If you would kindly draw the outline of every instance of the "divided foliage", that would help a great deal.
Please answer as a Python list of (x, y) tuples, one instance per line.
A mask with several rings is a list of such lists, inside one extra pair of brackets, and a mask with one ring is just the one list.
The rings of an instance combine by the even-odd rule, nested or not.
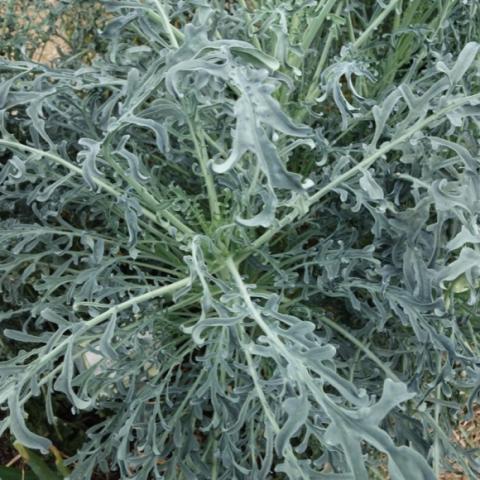
[(365, 479), (389, 473), (391, 479), (432, 479), (454, 464), (472, 479), (480, 474), (477, 452), (464, 450), (451, 441), (451, 431), (467, 406), (470, 414), (480, 389), (477, 306), (480, 263), (478, 211), (480, 207), (479, 123), (480, 119), (479, 6), (477, 1), (342, 1), (250, 0), (226, 5), (221, 1), (124, 0), (103, 2), (113, 17), (104, 32), (109, 52), (76, 69), (68, 61), (53, 68), (27, 61), (0, 61), (0, 271), (2, 342), (10, 352), (0, 366), (0, 404), (9, 412), (0, 425), (27, 448), (47, 451), (52, 440), (33, 428), (24, 411), (32, 397), (42, 398), (49, 424), (58, 422), (55, 406), (61, 397), (75, 412), (98, 412), (99, 422), (88, 430), (82, 447), (68, 461), (72, 479), (90, 479), (94, 471), (117, 471), (124, 479)]

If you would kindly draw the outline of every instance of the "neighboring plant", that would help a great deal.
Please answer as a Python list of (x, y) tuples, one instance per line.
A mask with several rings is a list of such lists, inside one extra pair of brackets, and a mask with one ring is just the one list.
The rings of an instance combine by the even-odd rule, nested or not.
[(107, 21), (105, 11), (100, 2), (89, 0), (3, 0), (0, 4), (0, 56), (12, 59), (32, 59), (41, 63), (52, 63), (67, 55), (72, 59), (78, 58), (87, 60), (105, 48), (100, 38), (100, 28), (104, 26)]
[(0, 220), (0, 277), (3, 341), (13, 353), (0, 365), (0, 402), (10, 413), (0, 424), (26, 448), (48, 451), (53, 441), (32, 428), (24, 410), (35, 396), (43, 400), (48, 421), (54, 428), (59, 395), (76, 412), (99, 412), (98, 424), (88, 429), (83, 446), (67, 462), (71, 479), (90, 479), (95, 471), (116, 471), (124, 479), (368, 479), (388, 471), (391, 479), (433, 479), (456, 463), (473, 480), (480, 472), (479, 456), (455, 443), (450, 435), (466, 406), (471, 414), (480, 389), (478, 323), (457, 311), (460, 282), (466, 307), (473, 309), (478, 300), (480, 176), (479, 147), (480, 87), (478, 2), (370, 1), (241, 1), (234, 5), (213, 1), (105, 1), (114, 18), (104, 31), (110, 50), (87, 66), (74, 69), (68, 62), (55, 69), (28, 62), (2, 62), (0, 92)]
[(39, 454), (30, 451), (18, 442), (16, 441), (14, 445), (23, 461), (29, 466), (30, 470), (28, 471), (16, 469), (12, 467), (8, 467), (0, 466), (0, 477), (3, 480), (59, 480), (68, 476), (69, 472), (63, 464), (63, 460), (59, 451), (54, 446), (50, 447), (51, 452), (55, 457), (56, 470), (52, 470), (45, 461)]

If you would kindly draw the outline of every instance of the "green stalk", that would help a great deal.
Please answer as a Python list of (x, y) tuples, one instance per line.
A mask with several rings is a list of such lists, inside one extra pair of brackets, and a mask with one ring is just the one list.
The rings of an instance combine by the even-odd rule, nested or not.
[[(60, 363), (39, 380), (38, 385), (40, 387), (44, 386), (47, 383), (58, 374), (60, 373), (63, 368), (63, 363)], [(74, 360), (80, 358), (85, 354), (92, 339), (98, 340), (98, 336), (92, 336), (91, 338), (81, 343), (82, 349), (74, 352), (73, 357)], [(24, 405), (33, 395), (32, 391), (30, 391), (20, 400), (20, 405)], [(184, 357), (187, 353), (191, 353), (188, 348), (183, 350), (185, 351), (180, 350), (179, 357)], [(173, 341), (164, 345), (167, 347), (176, 343), (177, 342)], [(118, 343), (119, 346), (124, 345), (126, 338)], [(130, 327), (126, 327), (127, 331)], [(165, 366), (162, 371), (165, 371)]]
[[(378, 159), (425, 127), (434, 122), (447, 113), (464, 104), (476, 99), (480, 99), (480, 93), (474, 95), (468, 96), (454, 102), (426, 118), (418, 122), (408, 129), (404, 133), (393, 140), (384, 144), (381, 148), (367, 157), (349, 170), (335, 178), (309, 198), (306, 203), (308, 209), (331, 191), (359, 172), (368, 168)], [(257, 249), (267, 242), (287, 225), (297, 219), (301, 212), (298, 210), (294, 210), (279, 221), (277, 225), (269, 229), (252, 243), (252, 249)], [(250, 255), (250, 251), (239, 258), (241, 262)]]
[(257, 373), (253, 360), (252, 355), (246, 347), (246, 343), (245, 339), (246, 335), (243, 326), (237, 326), (237, 333), (241, 341), (241, 346), (247, 361), (248, 369), (254, 385), (258, 398), (266, 416), (270, 423), (273, 429), (276, 434), (280, 431), (280, 427), (278, 424), (265, 396), (264, 392), (261, 386)]
[(399, 8), (396, 10), (393, 25), (393, 32), (397, 31), (400, 27), (401, 18), (403, 11), (403, 0), (400, 0), (399, 4)]
[[(68, 169), (72, 172), (77, 174), (83, 176), (82, 169), (58, 156), (54, 154), (21, 144), (21, 143), (9, 140), (0, 139), (0, 145), (4, 145), (11, 148), (15, 148), (40, 155), (41, 156), (52, 160)], [(168, 231), (170, 226), (157, 218), (162, 216), (181, 231), (189, 235), (195, 232), (185, 225), (172, 213), (164, 209), (156, 214), (144, 207), (141, 207), (142, 214)], [(97, 177), (92, 178), (98, 186), (116, 198), (120, 198), (122, 194), (118, 191), (109, 183)]]
[(203, 131), (203, 137), (204, 135), (206, 141), (225, 157), (228, 157), (228, 152), (222, 147), (205, 131)]
[[(248, 16), (248, 12), (251, 10), (248, 5), (247, 5), (245, 0), (238, 0), (238, 3), (243, 7), (244, 11), (244, 15), (247, 24), (249, 23)], [(261, 45), (256, 35), (255, 35), (251, 37), (251, 40), (255, 47), (259, 49), (259, 50), (263, 50), (262, 49)]]
[(390, 3), (375, 19), (360, 36), (353, 44), (353, 48), (360, 48), (365, 42), (369, 37), (372, 32), (378, 28), (378, 27), (396, 6), (401, 0), (392, 0)]
[(352, 43), (356, 42), (355, 41), (355, 36), (352, 19), (351, 17), (351, 13), (352, 12), (348, 11), (347, 19), (347, 23), (350, 41)]
[(159, 444), (164, 443), (166, 439), (175, 425), (176, 422), (180, 417), (183, 413), (183, 411), (189, 403), (191, 398), (195, 392), (200, 382), (203, 378), (206, 372), (206, 368), (202, 368), (202, 369), (186, 395), (173, 416), (169, 425), (170, 429), (164, 432), (161, 438)]
[[(21, 144), (21, 143), (9, 140), (0, 139), (0, 145), (4, 145), (11, 148), (15, 148), (39, 155), (43, 157), (48, 158), (54, 161), (59, 164), (64, 166), (73, 172), (79, 175), (83, 175), (82, 169), (74, 165), (60, 157), (54, 154)], [(118, 191), (114, 189), (112, 185), (98, 178), (93, 178), (97, 185), (109, 193), (118, 198), (121, 195)]]
[(416, 133), (446, 114), (458, 107), (475, 99), (480, 98), (480, 93), (466, 97), (454, 102), (440, 110), (436, 113), (431, 115), (425, 119), (420, 121), (405, 131), (405, 133), (392, 140), (345, 173), (339, 176), (317, 192), (309, 199), (308, 203), (309, 207), (315, 203), (327, 193), (357, 173), (371, 166), (374, 162), (396, 146), (400, 144), (412, 136)]
[(367, 347), (359, 340), (338, 324), (325, 316), (320, 316), (319, 320), (338, 332), (345, 338), (357, 347), (385, 373), (387, 377), (391, 379), (396, 382), (402, 382), (402, 380), (386, 365)]
[[(124, 310), (136, 304), (155, 298), (168, 295), (186, 286), (191, 279), (185, 278), (176, 282), (153, 290), (144, 294), (134, 297), (111, 308), (99, 315), (85, 322), (82, 328), (83, 333), (90, 328), (99, 324), (108, 318), (114, 313)], [(42, 356), (38, 366), (39, 369), (46, 363), (55, 358), (58, 353), (68, 344), (70, 338), (67, 338), (46, 354)], [(38, 384), (40, 386), (44, 385), (51, 378), (52, 378), (62, 370), (64, 364), (60, 363), (44, 377)], [(21, 404), (25, 404), (32, 395), (30, 390), (22, 400)], [(83, 351), (75, 353), (74, 358), (80, 357), (83, 353)], [(33, 374), (37, 373), (34, 370)]]
[[(416, 53), (416, 45), (412, 40), (412, 34), (404, 33), (402, 37), (398, 40), (398, 45), (393, 52), (386, 57), (385, 62), (385, 67), (381, 69), (384, 73), (380, 81), (374, 85), (375, 92), (381, 92), (386, 86), (390, 85), (398, 71), (402, 66), (410, 62), (414, 53)], [(396, 12), (394, 22), (393, 32), (412, 25), (421, 25), (427, 22), (428, 18), (433, 12), (435, 7), (431, 7), (427, 10), (418, 12), (425, 2), (418, 0), (409, 3), (405, 11), (401, 13)], [(420, 59), (418, 54), (415, 56), (417, 61)], [(415, 14), (420, 13), (420, 15)]]
[(171, 45), (175, 48), (179, 47), (173, 28), (165, 11), (163, 4), (158, 0), (154, 0), (155, 3), (159, 12), (159, 19), (162, 25), (166, 31), (170, 41)]
[[(334, 25), (332, 25), (326, 39), (319, 62), (317, 66), (311, 81), (305, 100), (307, 103), (311, 102), (318, 96), (319, 92), (318, 84), (320, 80), (320, 77), (327, 59), (334, 38), (336, 34), (336, 29)], [(343, 2), (340, 2), (335, 11), (335, 15), (339, 15), (343, 7)], [(302, 111), (302, 119), (305, 114), (305, 108)]]
[(191, 120), (189, 118), (188, 123), (192, 137), (196, 153), (204, 180), (206, 185), (211, 217), (212, 221), (217, 221), (220, 217), (220, 211), (218, 199), (216, 193), (213, 177), (208, 168), (208, 155), (207, 150), (202, 132), (196, 130)]
[[(104, 312), (96, 316), (89, 320), (83, 322), (81, 331), (84, 332), (108, 319), (113, 315), (134, 306), (154, 298), (163, 297), (176, 291), (188, 285), (190, 278), (188, 277), (155, 289), (140, 295), (135, 296), (121, 303), (109, 308)], [(55, 358), (59, 352), (65, 348), (70, 340), (70, 336), (61, 342), (46, 354), (42, 356), (39, 362), (38, 367), (42, 366)]]
[[(148, 190), (131, 176), (126, 175), (124, 171), (120, 168), (118, 163), (112, 158), (109, 149), (104, 150), (106, 159), (112, 167), (127, 183), (133, 187), (140, 197), (156, 211), (158, 212), (156, 217), (162, 216), (175, 227), (187, 235), (193, 235), (195, 232), (186, 225), (174, 214), (169, 211), (152, 196)], [(168, 224), (163, 223), (163, 228), (169, 231)]]
[(338, 0), (327, 0), (326, 4), (323, 7), (318, 15), (314, 18), (312, 20), (305, 33), (305, 35), (302, 41), (302, 46), (305, 51), (309, 49), (312, 43), (316, 37), (326, 18), (337, 1)]
[(284, 344), (279, 340), (278, 336), (273, 333), (268, 325), (259, 313), (251, 298), (246, 286), (239, 272), (236, 264), (232, 257), (228, 257), (226, 261), (226, 265), (232, 276), (240, 292), (240, 294), (245, 303), (252, 318), (263, 331), (263, 332), (269, 336), (282, 353), (288, 357), (289, 355), (285, 348)]
[[(436, 478), (440, 478), (440, 469), (441, 461), (440, 463), (441, 447), (440, 439), (437, 431), (436, 430), (434, 435), (433, 454), (432, 452), (433, 460), (433, 468)], [(440, 381), (439, 382), (436, 388), (436, 400), (434, 408), (434, 419), (436, 424), (439, 425), (441, 407), (440, 403), (442, 395), (441, 392), (441, 385)], [(437, 373), (440, 380), (440, 375), (442, 370), (441, 359), (441, 352), (437, 352)], [(440, 327), (440, 334), (443, 334), (443, 327)]]
[[(285, 358), (290, 358), (290, 354), (283, 343), (279, 338), (269, 327), (262, 317), (255, 305), (252, 301), (245, 284), (232, 257), (228, 257), (226, 261), (226, 265), (238, 288), (242, 298), (246, 305), (251, 317), (261, 329), (271, 340), (283, 354)], [(245, 354), (250, 374), (254, 383), (260, 401), (267, 417), (273, 428), (276, 433), (281, 430), (269, 406), (258, 379), (257, 373), (250, 353), (242, 342), (242, 348)], [(298, 465), (298, 461), (293, 452), (291, 445), (288, 445), (285, 453), (285, 457), (289, 458), (291, 462)], [(305, 475), (303, 471), (299, 468), (297, 472), (306, 480), (310, 480)], [(244, 335), (240, 329), (239, 331), (240, 339), (242, 339)]]
[(211, 472), (212, 480), (217, 480), (218, 476), (218, 463), (216, 454), (217, 446), (217, 441), (213, 438), (212, 445), (212, 468)]
[(84, 325), (88, 328), (98, 325), (114, 314), (139, 304), (155, 298), (162, 297), (175, 292), (188, 285), (190, 281), (190, 277), (187, 277), (170, 284), (160, 287), (140, 295), (131, 298), (121, 303), (110, 308), (101, 314), (98, 315), (91, 319), (84, 322)]

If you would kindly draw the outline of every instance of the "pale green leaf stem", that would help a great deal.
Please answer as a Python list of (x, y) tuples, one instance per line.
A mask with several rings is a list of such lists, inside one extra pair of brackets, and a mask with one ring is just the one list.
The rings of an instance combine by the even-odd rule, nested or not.
[[(471, 103), (480, 98), (480, 94), (476, 94), (467, 97), (461, 98), (451, 103), (437, 112), (424, 119), (419, 121), (396, 138), (386, 143), (380, 148), (347, 171), (332, 180), (309, 198), (307, 202), (308, 207), (312, 206), (327, 194), (353, 176), (372, 165), (378, 159), (400, 144), (411, 138), (414, 134), (443, 117), (448, 113), (463, 105)], [(266, 243), (277, 233), (283, 228), (298, 218), (301, 214), (298, 210), (294, 210), (279, 221), (277, 225), (269, 229), (252, 243), (252, 247), (256, 249)], [(239, 256), (243, 261), (249, 254)]]
[[(65, 167), (74, 173), (82, 176), (82, 169), (57, 155), (24, 145), (15, 141), (0, 139), (0, 145), (4, 145), (8, 147), (25, 151), (36, 154), (42, 157), (50, 159)], [(163, 208), (156, 214), (144, 207), (141, 207), (143, 214), (153, 222), (162, 226), (167, 231), (169, 231), (169, 226), (167, 222), (161, 220), (162, 216), (183, 232), (190, 235), (194, 232), (177, 218), (174, 214)], [(100, 188), (117, 198), (121, 197), (121, 193), (109, 183), (97, 177), (93, 179)], [(150, 195), (148, 199), (153, 201), (158, 204)], [(149, 196), (148, 192), (143, 189), (141, 191)], [(131, 178), (130, 182), (135, 182)]]

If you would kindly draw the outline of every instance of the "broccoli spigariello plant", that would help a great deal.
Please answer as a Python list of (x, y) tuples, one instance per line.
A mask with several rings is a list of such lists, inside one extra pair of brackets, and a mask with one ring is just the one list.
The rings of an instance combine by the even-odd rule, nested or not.
[(11, 352), (0, 368), (0, 404), (9, 412), (0, 425), (28, 449), (48, 450), (54, 440), (34, 427), (24, 413), (33, 397), (41, 397), (50, 426), (57, 422), (55, 403), (61, 400), (75, 413), (96, 412), (99, 422), (87, 430), (82, 446), (68, 461), (72, 479), (90, 479), (96, 470), (115, 471), (124, 479), (369, 479), (387, 470), (393, 480), (433, 479), (454, 462), (475, 479), (480, 467), (475, 457), (450, 441), (450, 432), (465, 404), (470, 411), (479, 394), (478, 325), (454, 309), (444, 292), (461, 278), (473, 309), (478, 301), (479, 111), (480, 100), (477, 9), (475, 3), (343, 1), (308, 2), (261, 0), (234, 3), (186, 1), (121, 1), (104, 3), (114, 16), (104, 32), (109, 52), (83, 67), (67, 62), (54, 68), (26, 61), (1, 61), (0, 95), (0, 274), (2, 335)]

